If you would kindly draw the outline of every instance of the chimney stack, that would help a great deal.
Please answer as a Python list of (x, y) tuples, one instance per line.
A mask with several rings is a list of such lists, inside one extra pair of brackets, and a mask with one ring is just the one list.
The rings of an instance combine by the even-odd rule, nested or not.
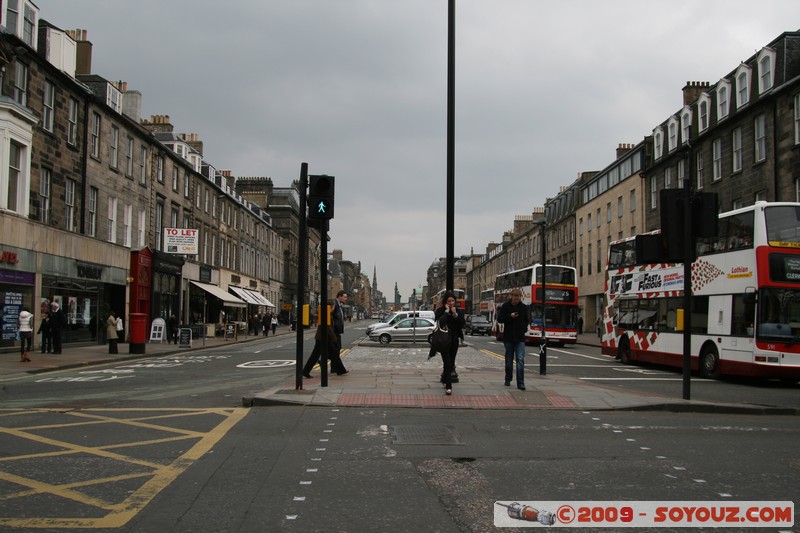
[(683, 89), (683, 106), (693, 104), (704, 92), (707, 92), (710, 87), (710, 82), (688, 81), (687, 82)]

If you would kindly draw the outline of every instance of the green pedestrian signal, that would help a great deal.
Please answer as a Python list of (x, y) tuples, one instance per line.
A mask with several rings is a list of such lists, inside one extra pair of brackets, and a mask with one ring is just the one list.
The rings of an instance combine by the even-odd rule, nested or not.
[(328, 220), (333, 218), (334, 212), (334, 187), (335, 179), (333, 176), (321, 175), (311, 175), (309, 178), (309, 190), (307, 204), (309, 207), (307, 216), (311, 219)]

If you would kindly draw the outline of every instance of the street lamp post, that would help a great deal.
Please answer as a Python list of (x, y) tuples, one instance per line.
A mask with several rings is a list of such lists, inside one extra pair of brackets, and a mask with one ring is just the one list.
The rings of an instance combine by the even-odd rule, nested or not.
[(546, 242), (545, 235), (546, 231), (546, 221), (542, 220), (537, 223), (540, 229), (541, 237), (541, 263), (542, 267), (541, 294), (541, 333), (539, 357), (539, 367), (540, 375), (546, 375), (547, 344), (546, 333)]

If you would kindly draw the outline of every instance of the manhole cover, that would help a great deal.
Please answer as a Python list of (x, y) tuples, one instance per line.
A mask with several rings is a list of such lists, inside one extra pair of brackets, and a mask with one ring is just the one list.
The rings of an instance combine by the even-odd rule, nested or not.
[(400, 426), (392, 426), (391, 431), (394, 444), (405, 444), (414, 445), (418, 444), (429, 445), (463, 445), (457, 432), (452, 426), (431, 426), (404, 425)]

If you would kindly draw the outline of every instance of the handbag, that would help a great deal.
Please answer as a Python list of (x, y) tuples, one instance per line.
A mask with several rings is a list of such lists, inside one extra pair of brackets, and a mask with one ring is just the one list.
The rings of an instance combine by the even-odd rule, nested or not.
[(429, 342), (430, 342), (432, 351), (443, 353), (443, 354), (449, 350), (451, 342), (451, 336), (446, 326), (442, 325), (437, 322), (435, 328), (429, 337)]
[(123, 331), (123, 323), (121, 317), (118, 317), (116, 321), (116, 331), (121, 332), (119, 331)]

